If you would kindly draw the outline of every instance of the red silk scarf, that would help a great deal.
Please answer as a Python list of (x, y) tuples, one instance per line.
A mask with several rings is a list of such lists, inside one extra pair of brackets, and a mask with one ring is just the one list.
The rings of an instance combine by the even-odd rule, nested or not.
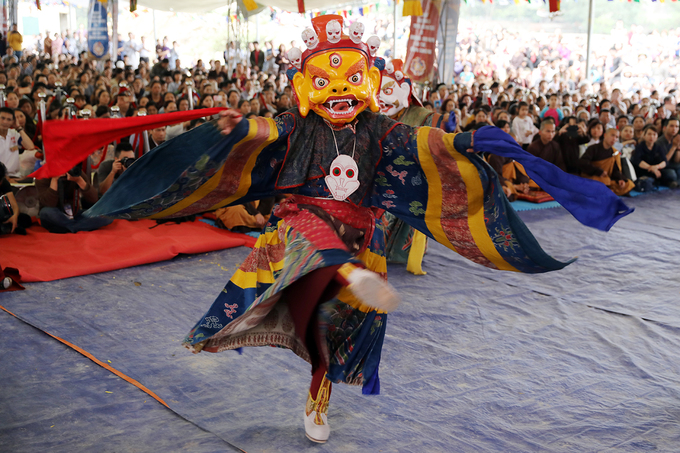
[(218, 114), (224, 108), (212, 108), (137, 117), (81, 120), (56, 120), (46, 121), (43, 125), (43, 136), (46, 158), (44, 166), (28, 176), (40, 179), (59, 176), (64, 174), (78, 163), (83, 161), (94, 151), (116, 140), (142, 131)]

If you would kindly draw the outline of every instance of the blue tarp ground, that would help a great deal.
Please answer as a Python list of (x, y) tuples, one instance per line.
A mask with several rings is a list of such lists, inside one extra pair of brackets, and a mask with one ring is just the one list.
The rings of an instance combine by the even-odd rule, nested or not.
[[(381, 369), (381, 396), (362, 396), (359, 388), (335, 385), (330, 409), (331, 439), (327, 445), (313, 445), (303, 437), (302, 415), (310, 367), (288, 351), (271, 348), (248, 348), (242, 356), (233, 352), (192, 355), (179, 346), (183, 337), (212, 302), (248, 249), (233, 249), (102, 274), (28, 285), (26, 291), (2, 294), (0, 304), (35, 325), (84, 349), (155, 391), (176, 412), (197, 425), (190, 424), (136, 389), (46, 336), (0, 312), (0, 451), (167, 451), (230, 451), (227, 441), (249, 452), (413, 452), (646, 451), (677, 452), (680, 441), (680, 254), (680, 195), (670, 191), (626, 201), (638, 209), (606, 234), (581, 226), (562, 209), (522, 212), (522, 216), (547, 250), (562, 260), (578, 254), (581, 259), (561, 272), (539, 275), (494, 272), (465, 261), (437, 244), (432, 244), (423, 264), (428, 276), (411, 276), (400, 266), (389, 266), (390, 278), (404, 298), (401, 308), (390, 316)], [(187, 449), (184, 441), (197, 445)]]
[(168, 451), (203, 452), (228, 451), (228, 445), (216, 436), (181, 418), (138, 389), (59, 342), (4, 312), (0, 312), (0, 329), (2, 333), (0, 401), (0, 452), (103, 451), (134, 452)]

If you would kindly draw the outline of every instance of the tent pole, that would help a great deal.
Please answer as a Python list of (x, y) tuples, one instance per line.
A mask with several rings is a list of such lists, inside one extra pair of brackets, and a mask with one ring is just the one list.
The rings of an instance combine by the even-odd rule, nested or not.
[(112, 26), (112, 41), (111, 39), (112, 46), (113, 62), (115, 63), (118, 59), (118, 0), (114, 0), (110, 2), (111, 6)]
[(157, 37), (156, 24), (156, 20), (155, 9), (152, 9), (153, 27), (153, 36), (154, 40), (153, 47), (155, 50), (155, 46), (157, 45)]
[(589, 16), (588, 21), (587, 44), (586, 69), (585, 80), (589, 82), (591, 81), (591, 44), (592, 32), (594, 16), (594, 0), (589, 0)]
[(227, 70), (229, 71), (229, 43), (231, 40), (231, 6), (231, 1), (229, 4), (227, 18), (227, 46), (225, 55), (225, 66), (227, 66)]
[[(447, 64), (445, 56), (446, 50), (446, 39), (448, 32), (448, 0), (444, 0), (440, 12), (445, 10), (443, 31), (442, 33), (441, 16), (440, 19), (440, 33), (439, 33), (442, 38), (442, 45), (440, 51), (441, 52), (438, 56), (438, 69), (437, 73), (438, 77), (437, 83), (446, 83), (448, 86), (448, 82), (444, 80), (444, 75), (446, 72), (446, 68)], [(455, 64), (452, 61), (451, 64)]]
[(397, 5), (396, 0), (392, 0), (393, 4), (393, 36), (392, 55), (392, 59), (396, 59), (396, 53), (397, 31)]

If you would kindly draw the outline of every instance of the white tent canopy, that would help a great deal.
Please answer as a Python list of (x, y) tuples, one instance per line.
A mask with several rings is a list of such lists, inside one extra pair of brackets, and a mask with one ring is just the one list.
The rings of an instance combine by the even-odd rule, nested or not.
[[(196, 13), (207, 12), (230, 5), (229, 2), (224, 0), (193, 0), (189, 2), (177, 0), (144, 0), (139, 2), (140, 6), (163, 11)], [(339, 2), (336, 0), (305, 0), (304, 2), (306, 11), (316, 10), (333, 9), (339, 9), (350, 4), (362, 5), (364, 2), (360, 1), (356, 2)], [(297, 0), (256, 0), (259, 5), (275, 7), (290, 12), (298, 12), (298, 5)]]
[(224, 0), (193, 0), (189, 2), (177, 0), (146, 0), (139, 2), (139, 7), (145, 7), (156, 10), (189, 13), (201, 13), (211, 11), (228, 5), (229, 3)]

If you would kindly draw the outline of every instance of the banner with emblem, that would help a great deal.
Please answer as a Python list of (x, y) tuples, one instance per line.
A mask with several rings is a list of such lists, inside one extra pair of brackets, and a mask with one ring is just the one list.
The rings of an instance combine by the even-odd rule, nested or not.
[(405, 71), (413, 82), (422, 82), (431, 80), (433, 69), (435, 65), (435, 53), (437, 36), (439, 28), (440, 16), (440, 12), (442, 4), (442, 0), (424, 0), (422, 5), (423, 13), (421, 16), (413, 16), (411, 20), (410, 33), (407, 45), (407, 53), (404, 65)]
[(90, 0), (88, 19), (88, 49), (90, 54), (95, 58), (99, 59), (107, 55), (109, 47), (109, 40), (107, 24), (107, 6), (106, 1)]
[(9, 8), (9, 0), (0, 0), (1, 15), (0, 18), (0, 31), (6, 36), (9, 30), (8, 18)]

